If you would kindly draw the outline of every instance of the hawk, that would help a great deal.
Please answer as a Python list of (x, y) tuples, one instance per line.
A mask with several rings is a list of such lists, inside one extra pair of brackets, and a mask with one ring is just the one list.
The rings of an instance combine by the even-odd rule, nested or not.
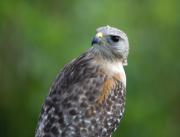
[(110, 137), (115, 130), (118, 126), (123, 115), (125, 107), (126, 81), (126, 77), (125, 72), (123, 66), (127, 64), (127, 60), (129, 49), (129, 45), (127, 36), (124, 32), (116, 28), (108, 26), (105, 26), (97, 28), (95, 36), (92, 41), (92, 47), (85, 52), (77, 58), (73, 60), (62, 69), (58, 75), (51, 88), (48, 95), (45, 100), (45, 102), (42, 107), (40, 116), (38, 124), (36, 131), (36, 137)]

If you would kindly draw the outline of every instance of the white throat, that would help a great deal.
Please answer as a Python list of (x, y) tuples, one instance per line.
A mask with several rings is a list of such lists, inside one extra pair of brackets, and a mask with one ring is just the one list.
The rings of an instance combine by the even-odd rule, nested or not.
[(116, 61), (112, 62), (109, 60), (99, 59), (94, 62), (92, 63), (99, 64), (101, 67), (108, 75), (113, 77), (114, 76), (120, 77), (120, 80), (124, 85), (126, 88), (126, 76), (123, 66), (123, 62), (121, 61)]
[(104, 65), (106, 65), (103, 67), (106, 67), (108, 72), (109, 72), (109, 74), (113, 76), (114, 75), (119, 75), (120, 76), (120, 80), (124, 85), (126, 88), (126, 75), (124, 70), (123, 63), (121, 62), (114, 62), (114, 63), (107, 61), (107, 63), (106, 61)]

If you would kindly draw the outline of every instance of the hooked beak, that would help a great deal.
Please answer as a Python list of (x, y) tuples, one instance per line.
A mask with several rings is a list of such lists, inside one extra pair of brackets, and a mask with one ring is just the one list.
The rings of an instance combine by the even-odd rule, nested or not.
[(97, 33), (95, 37), (93, 39), (91, 43), (91, 45), (98, 44), (101, 42), (101, 37), (102, 39), (103, 35), (100, 31), (99, 33)]

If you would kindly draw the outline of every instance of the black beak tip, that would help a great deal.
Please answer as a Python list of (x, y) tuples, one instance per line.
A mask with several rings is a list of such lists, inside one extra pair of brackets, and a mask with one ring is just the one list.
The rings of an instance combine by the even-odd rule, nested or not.
[(94, 37), (91, 43), (91, 45), (98, 44), (100, 40), (96, 37)]

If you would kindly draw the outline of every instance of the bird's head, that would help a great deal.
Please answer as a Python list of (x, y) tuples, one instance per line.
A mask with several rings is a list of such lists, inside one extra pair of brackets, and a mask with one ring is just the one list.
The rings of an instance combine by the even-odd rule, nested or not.
[(128, 64), (127, 63), (127, 59), (129, 51), (129, 46), (128, 39), (125, 33), (122, 31), (116, 28), (108, 26), (105, 26), (97, 28), (96, 33), (92, 41), (92, 44), (94, 51), (100, 55), (101, 55), (105, 58), (114, 60), (119, 59), (121, 59), (122, 60), (124, 65)]

